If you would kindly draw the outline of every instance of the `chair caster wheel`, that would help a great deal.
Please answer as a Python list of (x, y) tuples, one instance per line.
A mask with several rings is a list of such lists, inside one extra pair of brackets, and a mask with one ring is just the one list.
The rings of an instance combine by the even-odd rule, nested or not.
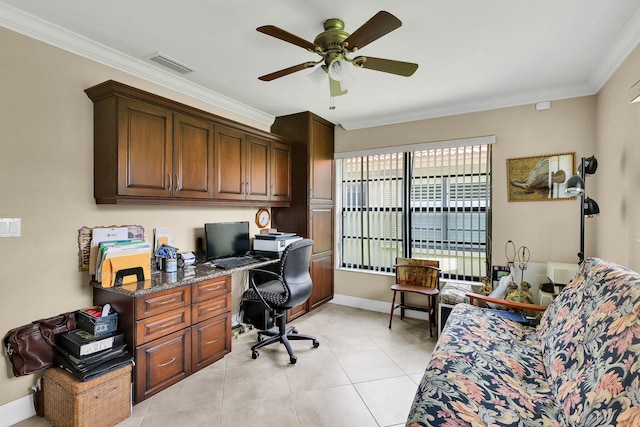
[(294, 355), (293, 354), (290, 358), (290, 362), (291, 364), (295, 364), (297, 361), (297, 357)]
[(313, 348), (318, 348), (320, 343), (316, 340), (313, 340)]
[(259, 352), (255, 350), (253, 350), (252, 353), (252, 359), (257, 359), (259, 355)]
[(293, 329), (292, 327), (291, 333), (296, 334), (298, 334), (298, 330), (294, 327)]

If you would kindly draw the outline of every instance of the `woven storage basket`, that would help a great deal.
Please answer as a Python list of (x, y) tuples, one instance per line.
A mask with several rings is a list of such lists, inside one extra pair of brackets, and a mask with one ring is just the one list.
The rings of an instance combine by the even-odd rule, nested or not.
[(92, 380), (84, 382), (78, 380), (71, 374), (61, 368), (51, 368), (45, 371), (43, 378), (44, 406), (44, 418), (55, 427), (111, 427), (129, 417), (131, 413), (131, 365), (113, 371)]

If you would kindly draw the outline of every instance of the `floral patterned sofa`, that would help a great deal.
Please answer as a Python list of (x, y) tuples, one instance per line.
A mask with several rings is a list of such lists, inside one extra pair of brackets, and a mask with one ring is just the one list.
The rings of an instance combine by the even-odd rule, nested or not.
[(467, 304), (459, 304), (454, 308), (440, 337), (419, 387), (407, 421), (407, 426), (538, 426), (623, 427), (640, 426), (640, 275), (616, 264), (590, 257), (583, 262), (577, 275), (563, 290), (544, 313), (538, 326), (534, 328), (507, 320), (491, 311)]

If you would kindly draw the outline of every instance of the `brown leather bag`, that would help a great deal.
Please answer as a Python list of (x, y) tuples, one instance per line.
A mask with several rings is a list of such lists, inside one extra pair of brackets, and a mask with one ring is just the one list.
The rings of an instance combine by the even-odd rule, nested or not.
[(12, 364), (14, 376), (21, 376), (31, 374), (48, 368), (53, 365), (53, 359), (55, 340), (56, 335), (76, 328), (75, 313), (64, 313), (57, 316), (36, 321), (10, 330), (3, 339), (4, 348)]

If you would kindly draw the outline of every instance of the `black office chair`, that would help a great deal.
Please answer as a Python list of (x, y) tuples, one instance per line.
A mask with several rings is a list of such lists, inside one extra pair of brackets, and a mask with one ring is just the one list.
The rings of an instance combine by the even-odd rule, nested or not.
[[(295, 364), (297, 360), (290, 345), (290, 340), (312, 340), (314, 349), (318, 347), (319, 343), (316, 338), (312, 336), (299, 334), (294, 327), (286, 327), (286, 311), (303, 303), (309, 298), (312, 290), (312, 282), (309, 270), (309, 265), (313, 242), (309, 239), (304, 239), (293, 243), (286, 247), (282, 255), (279, 274), (265, 269), (253, 269), (249, 271), (249, 288), (243, 293), (243, 302), (255, 305), (259, 302), (262, 306), (262, 312), (268, 319), (272, 319), (276, 323), (278, 330), (268, 330), (269, 324), (265, 329), (258, 332), (258, 343), (252, 346), (252, 358), (255, 359), (259, 356), (258, 349), (277, 342), (283, 343), (289, 354), (291, 363)], [(259, 327), (264, 327), (265, 322), (258, 321), (254, 323), (247, 312), (245, 303), (245, 321), (249, 321)]]

